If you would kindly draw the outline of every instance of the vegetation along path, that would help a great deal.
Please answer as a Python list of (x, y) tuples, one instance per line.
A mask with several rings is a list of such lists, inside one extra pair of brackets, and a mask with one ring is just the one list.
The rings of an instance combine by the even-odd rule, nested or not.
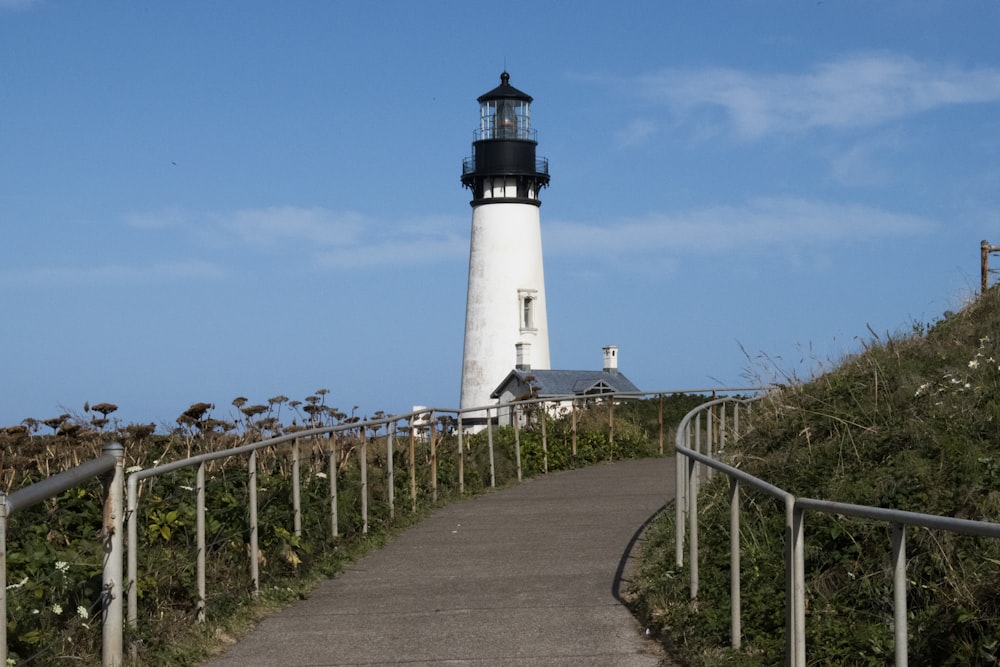
[(622, 603), (620, 593), (628, 579), (633, 548), (644, 526), (673, 495), (673, 457), (618, 462), (546, 475), (511, 488), (447, 506), (315, 589), (312, 596), (264, 620), (253, 632), (206, 665), (217, 667), (264, 665), (377, 665), (654, 666), (664, 661), (657, 644), (645, 638), (642, 628)]

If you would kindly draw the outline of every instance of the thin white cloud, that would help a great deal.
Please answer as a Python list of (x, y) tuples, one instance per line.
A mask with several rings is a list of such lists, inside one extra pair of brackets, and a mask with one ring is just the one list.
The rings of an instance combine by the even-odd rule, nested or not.
[(213, 263), (199, 260), (157, 263), (147, 266), (119, 264), (111, 264), (89, 267), (42, 267), (14, 272), (8, 271), (0, 273), (0, 284), (45, 286), (50, 285), (95, 286), (114, 284), (140, 284), (171, 282), (182, 280), (214, 280), (226, 276), (225, 270)]
[(684, 120), (709, 108), (721, 111), (736, 134), (743, 139), (754, 140), (771, 134), (826, 128), (864, 128), (947, 106), (1000, 102), (1000, 68), (963, 69), (955, 66), (923, 62), (909, 57), (891, 54), (855, 54), (831, 61), (802, 74), (759, 74), (731, 68), (669, 69), (635, 79), (640, 95), (651, 101), (668, 106)]
[(561, 221), (547, 222), (544, 233), (546, 251), (554, 254), (599, 257), (619, 252), (634, 256), (662, 253), (671, 258), (681, 255), (728, 255), (734, 252), (765, 254), (776, 251), (786, 253), (791, 249), (836, 245), (845, 247), (871, 241), (925, 235), (937, 227), (930, 219), (890, 212), (868, 206), (836, 204), (795, 198), (760, 198), (741, 206), (717, 206), (669, 215), (656, 215), (590, 224)]
[(634, 120), (616, 133), (615, 138), (617, 144), (621, 147), (630, 147), (642, 144), (657, 132), (657, 128), (656, 124), (648, 120)]
[(7, 10), (22, 10), (32, 6), (40, 4), (40, 0), (0, 0), (0, 11)]
[(433, 218), (386, 220), (371, 219), (355, 212), (343, 212), (317, 207), (273, 206), (218, 213), (191, 213), (175, 210), (133, 215), (126, 221), (131, 227), (147, 230), (168, 230), (196, 239), (198, 244), (220, 252), (236, 250), (242, 256), (252, 258), (256, 255), (298, 255), (301, 264), (323, 270), (386, 268), (451, 260), (467, 254), (467, 221), (456, 218)]
[(903, 139), (896, 133), (885, 133), (878, 136), (858, 141), (844, 148), (830, 158), (830, 173), (833, 181), (842, 185), (870, 187), (886, 185), (894, 179), (893, 170), (885, 156), (897, 152), (904, 143)]
[[(235, 256), (254, 263), (264, 256), (296, 257), (296, 266), (319, 271), (389, 270), (446, 262), (463, 263), (468, 253), (467, 220), (451, 217), (380, 221), (325, 209), (283, 206), (239, 210), (228, 213), (188, 214), (178, 211), (132, 216), (128, 222), (136, 228), (182, 235), (202, 249), (206, 240), (214, 263), (199, 261), (163, 263), (146, 268), (120, 265), (75, 269), (37, 269), (18, 276), (17, 280), (48, 283), (214, 279), (229, 275), (223, 267)], [(678, 268), (688, 256), (725, 255), (735, 252), (761, 254), (780, 252), (786, 260), (819, 244), (847, 246), (859, 243), (925, 234), (937, 226), (931, 220), (860, 205), (838, 204), (799, 198), (759, 198), (740, 206), (716, 206), (674, 213), (602, 221), (598, 224), (547, 220), (543, 227), (546, 255), (600, 260), (610, 256), (628, 256), (633, 269), (640, 269), (642, 261), (655, 262), (657, 275), (662, 275), (665, 261)], [(0, 274), (3, 283), (13, 280), (13, 274)]]
[(337, 212), (317, 207), (273, 206), (254, 209), (242, 209), (220, 213), (192, 212), (174, 208), (151, 212), (135, 213), (126, 217), (125, 221), (128, 226), (143, 230), (169, 230), (198, 235), (202, 240), (227, 247), (235, 243), (264, 248), (279, 248), (295, 245), (339, 246), (356, 243), (367, 223), (361, 214), (350, 212)]
[(173, 208), (152, 212), (134, 213), (125, 216), (125, 224), (136, 229), (147, 230), (157, 230), (182, 227), (191, 221), (191, 216), (180, 209)]
[(246, 209), (214, 216), (214, 221), (225, 234), (248, 245), (267, 248), (282, 244), (313, 244), (321, 246), (350, 246), (360, 243), (366, 222), (360, 214), (351, 212), (339, 213), (320, 208), (304, 208), (289, 206)]
[(317, 267), (327, 270), (337, 270), (379, 267), (387, 269), (438, 262), (445, 260), (458, 260), (468, 257), (468, 240), (455, 236), (430, 239), (398, 240), (318, 253), (313, 261)]

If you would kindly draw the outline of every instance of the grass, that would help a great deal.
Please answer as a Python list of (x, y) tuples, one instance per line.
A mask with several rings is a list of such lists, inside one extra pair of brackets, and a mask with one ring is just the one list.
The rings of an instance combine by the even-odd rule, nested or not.
[[(757, 404), (736, 450), (729, 452), (731, 463), (796, 495), (987, 521), (1000, 519), (1000, 290), (995, 289), (930, 326), (916, 326), (906, 335), (874, 335), (863, 350), (819, 377), (782, 386)], [(673, 514), (665, 514), (647, 536), (641, 571), (633, 592), (644, 614), (690, 665), (772, 665), (784, 660), (783, 509), (772, 499), (747, 491), (741, 528), (743, 579), (744, 649), (729, 650), (728, 483), (719, 475), (703, 490), (699, 600), (688, 601), (686, 569), (673, 566)], [(893, 662), (889, 527), (883, 524), (815, 513), (808, 516), (806, 541), (807, 653), (810, 664), (883, 665)], [(994, 665), (1000, 662), (1000, 542), (922, 529), (908, 530), (910, 659), (913, 665)]]

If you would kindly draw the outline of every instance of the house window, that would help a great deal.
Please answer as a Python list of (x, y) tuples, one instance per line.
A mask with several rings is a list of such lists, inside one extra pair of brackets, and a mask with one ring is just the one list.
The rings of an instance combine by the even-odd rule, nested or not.
[(537, 290), (519, 290), (520, 329), (522, 332), (529, 331), (537, 331), (536, 327), (534, 311), (537, 298)]

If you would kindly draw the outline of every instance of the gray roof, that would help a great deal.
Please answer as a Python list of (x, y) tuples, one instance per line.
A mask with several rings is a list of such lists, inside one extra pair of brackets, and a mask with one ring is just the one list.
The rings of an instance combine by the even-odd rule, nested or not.
[(538, 389), (536, 396), (540, 398), (551, 396), (580, 395), (604, 393), (640, 393), (639, 389), (620, 372), (586, 370), (582, 371), (560, 370), (512, 370), (493, 392), (490, 398), (498, 398), (511, 382), (515, 381), (519, 384), (526, 384), (526, 378), (533, 378), (531, 384)]

